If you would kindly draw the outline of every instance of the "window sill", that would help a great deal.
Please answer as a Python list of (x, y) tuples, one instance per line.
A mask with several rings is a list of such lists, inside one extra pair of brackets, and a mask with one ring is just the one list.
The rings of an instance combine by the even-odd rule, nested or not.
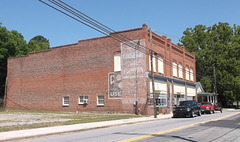
[(69, 107), (69, 105), (64, 105), (63, 103), (62, 107)]
[(104, 104), (100, 105), (102, 104), (98, 104), (97, 107), (104, 107)]

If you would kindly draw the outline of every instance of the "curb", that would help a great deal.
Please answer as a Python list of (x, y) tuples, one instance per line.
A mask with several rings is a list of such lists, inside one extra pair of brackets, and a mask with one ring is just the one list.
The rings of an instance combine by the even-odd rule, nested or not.
[(58, 134), (73, 132), (81, 131), (85, 131), (95, 129), (106, 128), (116, 126), (126, 125), (140, 123), (145, 122), (156, 121), (161, 120), (168, 119), (172, 118), (172, 114), (169, 114), (165, 115), (161, 115), (157, 116), (160, 118), (147, 117), (139, 118), (128, 119), (116, 120), (100, 122), (85, 123), (79, 124), (69, 125), (59, 126), (40, 128), (33, 129), (21, 130), (5, 132), (1, 132), (0, 135), (0, 141), (5, 141), (21, 139), (35, 137), (40, 136), (44, 136)]

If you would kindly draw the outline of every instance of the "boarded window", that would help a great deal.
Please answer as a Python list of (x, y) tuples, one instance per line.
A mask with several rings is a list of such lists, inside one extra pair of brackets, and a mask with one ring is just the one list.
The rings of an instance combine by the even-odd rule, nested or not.
[(177, 66), (176, 62), (173, 62), (172, 64), (173, 76), (173, 77), (177, 77)]
[(193, 78), (193, 69), (190, 69), (190, 80), (193, 81), (194, 81)]
[(158, 57), (158, 72), (162, 74), (164, 74), (163, 63), (163, 59), (160, 55), (160, 57)]
[(186, 80), (189, 80), (189, 69), (190, 68), (186, 67)]
[(182, 67), (182, 65), (180, 63), (178, 66), (179, 76), (179, 78), (183, 78)]
[(121, 71), (121, 54), (115, 54), (114, 57), (114, 72), (119, 71)]
[[(154, 54), (152, 58), (153, 66), (153, 72), (156, 72), (156, 60)], [(149, 54), (149, 69), (151, 72), (151, 54)]]

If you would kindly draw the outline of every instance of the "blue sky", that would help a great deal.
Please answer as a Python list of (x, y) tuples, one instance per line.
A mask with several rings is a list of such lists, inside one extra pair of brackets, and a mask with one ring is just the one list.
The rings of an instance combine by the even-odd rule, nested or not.
[[(240, 1), (238, 0), (62, 0), (82, 12), (102, 23), (116, 31), (124, 30), (142, 27), (142, 24), (146, 24), (154, 31), (167, 34), (176, 45), (179, 39), (174, 37), (181, 37), (184, 30), (199, 24), (210, 26), (219, 22), (228, 22), (232, 27), (233, 24), (240, 25), (240, 7), (239, 9)], [(16, 30), (22, 34), (27, 42), (36, 35), (42, 35), (50, 40), (51, 47), (75, 43), (79, 40), (103, 36), (102, 34), (56, 11), (36, 0), (0, 0), (0, 22), (10, 30)]]

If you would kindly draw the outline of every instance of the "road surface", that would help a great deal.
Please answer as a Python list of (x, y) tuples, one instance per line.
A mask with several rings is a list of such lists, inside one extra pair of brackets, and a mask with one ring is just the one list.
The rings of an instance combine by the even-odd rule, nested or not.
[(68, 133), (55, 135), (45, 136), (21, 140), (16, 140), (19, 142), (44, 142), (48, 141), (53, 142), (113, 142), (117, 141), (124, 142), (136, 141), (141, 142), (160, 142), (158, 141), (184, 142), (188, 141), (193, 142), (239, 142), (240, 140), (240, 110), (231, 110), (227, 111), (222, 112), (224, 113), (217, 112), (214, 114), (205, 114), (199, 117), (189, 118), (173, 118), (169, 119), (142, 123), (128, 125), (111, 127), (112, 128), (105, 128), (80, 132)]

